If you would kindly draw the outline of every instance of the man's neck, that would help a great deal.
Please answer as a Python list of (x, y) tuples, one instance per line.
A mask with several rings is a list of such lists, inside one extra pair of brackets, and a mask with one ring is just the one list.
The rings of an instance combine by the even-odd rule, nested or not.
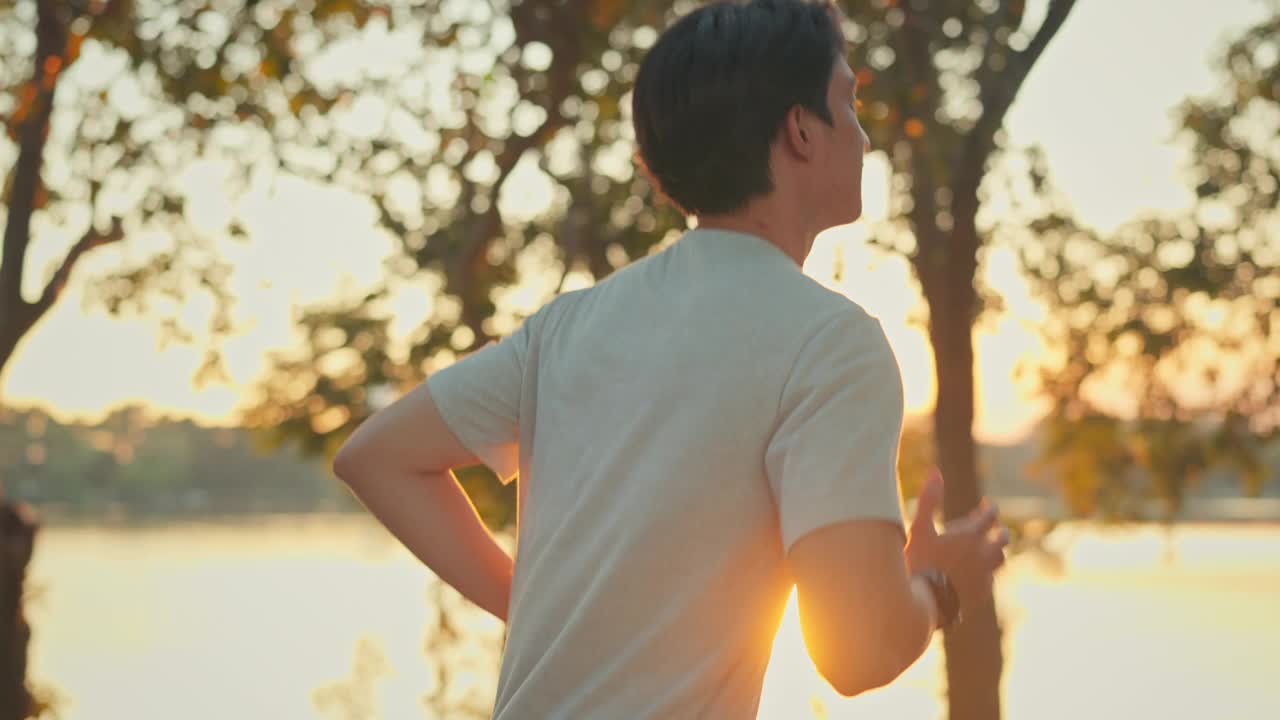
[(813, 242), (813, 237), (801, 231), (780, 227), (781, 223), (771, 222), (767, 215), (739, 212), (726, 214), (697, 216), (697, 228), (716, 229), (753, 235), (773, 244), (794, 261), (796, 265), (802, 267)]

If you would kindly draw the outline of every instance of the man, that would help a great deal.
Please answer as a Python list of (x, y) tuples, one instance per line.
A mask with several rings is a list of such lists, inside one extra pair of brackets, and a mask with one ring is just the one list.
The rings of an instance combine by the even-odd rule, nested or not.
[[(931, 477), (908, 535), (904, 530), (895, 472), (903, 409), (900, 372), (879, 323), (854, 303), (810, 280), (800, 268), (818, 232), (859, 218), (861, 168), (868, 141), (856, 117), (856, 80), (845, 60), (837, 13), (828, 2), (758, 0), (704, 7), (679, 20), (655, 44), (639, 72), (633, 97), (640, 159), (661, 190), (698, 223), (671, 247), (622, 270), (592, 288), (560, 296), (529, 318), (512, 336), (457, 363), (364, 423), (336, 457), (335, 469), (376, 517), (441, 578), (509, 625), (494, 713), (496, 718), (754, 718), (771, 644), (792, 584), (797, 586), (805, 642), (818, 668), (838, 691), (849, 696), (890, 682), (923, 652), (934, 629), (956, 620), (959, 608), (989, 601), (992, 576), (1007, 540), (989, 504), (938, 534), (933, 525), (942, 479)], [(449, 470), (483, 461), (506, 483), (519, 474), (518, 549), (515, 565), (484, 530)]]

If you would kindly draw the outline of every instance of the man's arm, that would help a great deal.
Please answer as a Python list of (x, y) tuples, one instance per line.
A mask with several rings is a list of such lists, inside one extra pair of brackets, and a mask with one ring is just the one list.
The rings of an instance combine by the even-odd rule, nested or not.
[(928, 587), (918, 578), (909, 578), (904, 552), (904, 537), (900, 527), (882, 520), (867, 519), (842, 522), (815, 531), (799, 539), (788, 554), (788, 562), (797, 586), (797, 599), (802, 631), (808, 651), (820, 673), (841, 695), (852, 696), (890, 683), (923, 653), (938, 622), (937, 610)]
[(476, 464), (480, 461), (463, 445), (446, 425), (425, 383), (365, 421), (339, 450), (333, 464), (335, 474), (347, 484), (372, 515), (432, 571), (468, 599), (502, 620), (506, 620), (514, 563), (486, 529), (450, 469)]
[(801, 624), (809, 654), (823, 675), (839, 693), (850, 696), (888, 684), (923, 654), (941, 618), (927, 582), (912, 573), (928, 569), (941, 570), (954, 585), (962, 608), (972, 609), (990, 601), (993, 574), (1004, 561), (1003, 551), (1009, 540), (1007, 531), (997, 527), (997, 508), (986, 502), (964, 518), (950, 522), (940, 534), (933, 523), (943, 495), (942, 477), (934, 470), (922, 490), (905, 544), (902, 529), (897, 524), (875, 519), (849, 520), (820, 528), (798, 539), (788, 553), (788, 562), (796, 583)]

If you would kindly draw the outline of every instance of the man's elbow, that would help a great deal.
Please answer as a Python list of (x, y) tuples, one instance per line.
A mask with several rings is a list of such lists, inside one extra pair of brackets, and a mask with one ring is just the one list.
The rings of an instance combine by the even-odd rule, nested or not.
[(358, 443), (353, 443), (350, 439), (341, 446), (333, 459), (331, 466), (334, 475), (346, 484), (351, 485), (361, 476), (361, 468), (366, 464), (363, 459), (364, 453)]
[(840, 672), (824, 673), (824, 676), (835, 691), (844, 697), (852, 697), (886, 686), (895, 680), (905, 668), (899, 667), (894, 663), (878, 660), (853, 664), (850, 668)]
[(833, 649), (839, 653), (839, 657), (829, 657), (818, 667), (822, 674), (840, 695), (851, 697), (888, 685), (898, 678), (921, 654), (914, 647), (915, 640), (903, 618), (886, 618), (880, 622), (863, 625), (862, 629), (852, 629), (844, 635), (853, 641)]

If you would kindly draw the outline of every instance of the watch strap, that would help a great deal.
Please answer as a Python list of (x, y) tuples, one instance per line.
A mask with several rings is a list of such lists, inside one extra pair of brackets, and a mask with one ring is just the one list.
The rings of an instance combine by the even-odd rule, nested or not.
[(914, 573), (915, 575), (924, 579), (932, 594), (937, 607), (939, 628), (945, 631), (962, 621), (958, 595), (954, 585), (946, 574), (938, 568), (928, 568)]

